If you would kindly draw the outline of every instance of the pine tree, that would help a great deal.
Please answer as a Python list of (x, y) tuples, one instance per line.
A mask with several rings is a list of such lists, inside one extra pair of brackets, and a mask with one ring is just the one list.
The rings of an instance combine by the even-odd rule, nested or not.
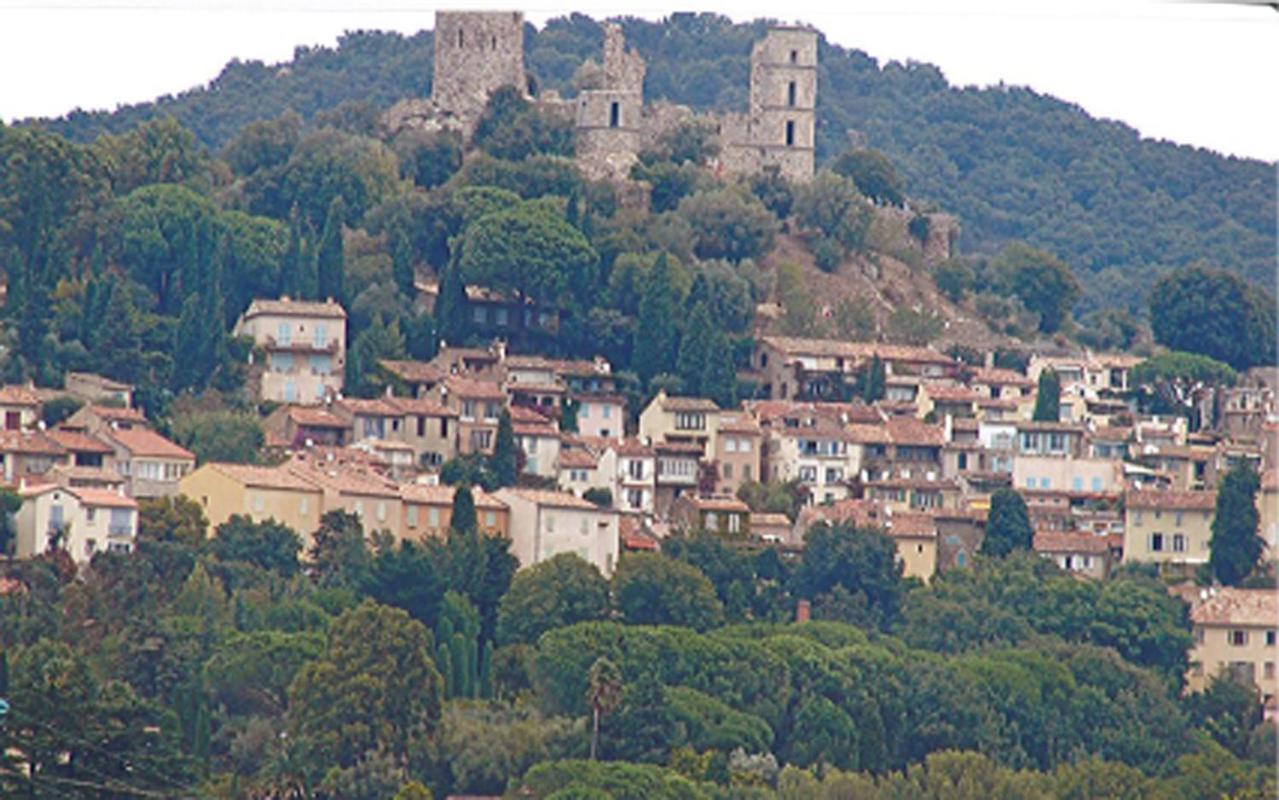
[(667, 256), (663, 253), (657, 259), (648, 276), (638, 310), (638, 323), (634, 350), (633, 367), (646, 387), (656, 375), (670, 371), (672, 367), (672, 357), (676, 349), (677, 330), (675, 324), (677, 291), (673, 283)]
[(494, 445), (494, 450), (491, 461), (491, 468), (497, 480), (499, 487), (515, 486), (518, 476), (518, 460), (511, 419), (509, 411), (504, 409), (500, 415)]
[(453, 499), (450, 521), (450, 529), (455, 532), (462, 533), (474, 533), (477, 529), (477, 518), (473, 494), (469, 486), (463, 484), (456, 488)]
[(727, 335), (721, 330), (715, 329), (710, 340), (708, 358), (701, 379), (701, 395), (709, 398), (722, 408), (731, 408), (737, 405), (737, 379), (731, 343)]
[(862, 399), (869, 404), (884, 398), (885, 391), (886, 376), (884, 365), (878, 354), (875, 354), (865, 373), (862, 385)]
[(334, 197), (329, 207), (317, 252), (317, 275), (319, 299), (331, 298), (341, 304), (345, 304), (345, 266), (343, 246), (343, 225), (346, 212), (345, 204), (341, 194)]
[(403, 295), (411, 300), (416, 295), (414, 257), (411, 238), (403, 231), (396, 229), (391, 233), (392, 243), (392, 272), (396, 286)]
[(438, 341), (457, 346), (465, 344), (471, 337), (470, 317), (464, 282), (460, 267), (456, 264), (452, 264), (442, 272), (439, 289), (432, 313), (435, 322)]
[(1214, 577), (1226, 586), (1234, 586), (1251, 574), (1264, 548), (1264, 542), (1258, 535), (1260, 519), (1255, 500), (1260, 483), (1255, 472), (1245, 463), (1240, 463), (1231, 469), (1222, 480), (1218, 489), (1215, 514), (1212, 524), (1209, 565)]
[(104, 375), (113, 379), (131, 382), (137, 378), (142, 357), (142, 347), (137, 315), (128, 286), (122, 279), (115, 277), (111, 282), (102, 322), (96, 337), (95, 359)]
[(288, 219), (288, 227), (289, 237), (287, 247), (281, 262), (279, 285), (279, 295), (284, 296), (298, 297), (302, 281), (300, 274), (303, 253), (302, 228), (299, 210), (296, 204), (290, 209)]
[(1053, 369), (1045, 369), (1040, 374), (1032, 420), (1037, 421), (1060, 422), (1060, 394), (1061, 390), (1059, 377)]
[(1033, 545), (1033, 532), (1026, 505), (1019, 493), (1009, 488), (1000, 488), (992, 494), (989, 514), (984, 537), (980, 550), (984, 554), (1002, 557), (1018, 549), (1029, 550)]
[(303, 222), (298, 253), (298, 265), (296, 273), (298, 283), (297, 290), (297, 299), (314, 300), (319, 299), (318, 251), (314, 241), (314, 230), (309, 222)]
[(711, 352), (712, 325), (706, 304), (698, 302), (692, 309), (685, 323), (676, 362), (676, 373), (683, 383), (684, 394), (699, 396), (704, 395), (703, 376), (706, 371)]

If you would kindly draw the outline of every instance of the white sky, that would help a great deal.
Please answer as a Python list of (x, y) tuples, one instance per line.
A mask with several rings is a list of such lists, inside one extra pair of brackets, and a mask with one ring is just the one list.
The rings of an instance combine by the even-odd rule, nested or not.
[(814, 24), (837, 44), (866, 51), (882, 61), (910, 59), (937, 64), (955, 85), (1005, 83), (1025, 86), (1078, 104), (1095, 116), (1121, 120), (1147, 136), (1207, 147), (1224, 153), (1279, 161), (1279, 12), (1265, 7), (1158, 0), (898, 0), (799, 1), (782, 6), (757, 0), (701, 0), (697, 6), (623, 5), (617, 0), (582, 0), (574, 5), (456, 0), (440, 6), (412, 0), (35, 0), (0, 0), (0, 117), (7, 121), (34, 116), (58, 116), (74, 108), (96, 109), (143, 101), (209, 82), (230, 59), (289, 60), (296, 45), (332, 45), (344, 30), (375, 29), (412, 33), (433, 26), (433, 10), (441, 8), (520, 8), (539, 27), (549, 18), (577, 10), (597, 18), (625, 14), (656, 19), (678, 10), (711, 10), (742, 21), (764, 16)]

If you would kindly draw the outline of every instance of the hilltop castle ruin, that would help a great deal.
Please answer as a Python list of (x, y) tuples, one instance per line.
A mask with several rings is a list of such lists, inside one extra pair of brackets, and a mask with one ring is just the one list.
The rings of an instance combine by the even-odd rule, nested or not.
[(806, 28), (775, 27), (753, 45), (750, 63), (749, 105), (745, 112), (698, 116), (688, 107), (667, 103), (645, 104), (643, 94), (646, 63), (636, 51), (627, 49), (619, 26), (606, 22), (600, 85), (566, 101), (552, 91), (532, 98), (523, 62), (523, 15), (519, 12), (436, 12), (432, 96), (427, 100), (407, 100), (388, 111), (386, 123), (393, 132), (401, 129), (456, 130), (466, 136), (474, 129), (491, 92), (503, 86), (515, 86), (538, 104), (572, 116), (577, 129), (577, 161), (584, 174), (593, 179), (625, 181), (640, 152), (685, 121), (704, 120), (714, 125), (720, 153), (713, 167), (729, 174), (750, 174), (775, 166), (783, 177), (799, 182), (812, 179), (815, 160), (815, 108), (817, 92), (817, 32)]

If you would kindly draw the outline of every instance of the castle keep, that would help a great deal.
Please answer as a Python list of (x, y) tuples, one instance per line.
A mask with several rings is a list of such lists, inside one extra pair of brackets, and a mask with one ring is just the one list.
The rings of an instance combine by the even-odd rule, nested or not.
[[(799, 27), (775, 27), (751, 49), (749, 107), (743, 112), (699, 116), (687, 107), (663, 102), (646, 106), (643, 96), (646, 63), (638, 53), (626, 48), (620, 26), (605, 23), (600, 85), (580, 92), (574, 100), (564, 100), (552, 91), (532, 99), (544, 108), (561, 112), (576, 120), (578, 166), (590, 179), (626, 181), (641, 151), (684, 122), (704, 119), (717, 131), (720, 156), (712, 167), (730, 174), (751, 174), (773, 166), (788, 180), (808, 181), (814, 172), (817, 32)], [(389, 129), (455, 130), (469, 137), (491, 92), (503, 86), (514, 86), (527, 94), (530, 84), (523, 65), (523, 17), (521, 12), (452, 12), (436, 14), (432, 97), (428, 100), (407, 100), (396, 105), (385, 117)]]

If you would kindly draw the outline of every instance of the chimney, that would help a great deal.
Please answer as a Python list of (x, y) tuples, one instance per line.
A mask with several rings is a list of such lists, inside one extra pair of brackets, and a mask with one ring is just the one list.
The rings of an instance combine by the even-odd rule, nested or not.
[(797, 623), (805, 623), (810, 620), (811, 612), (810, 600), (802, 599), (797, 602), (795, 621)]

